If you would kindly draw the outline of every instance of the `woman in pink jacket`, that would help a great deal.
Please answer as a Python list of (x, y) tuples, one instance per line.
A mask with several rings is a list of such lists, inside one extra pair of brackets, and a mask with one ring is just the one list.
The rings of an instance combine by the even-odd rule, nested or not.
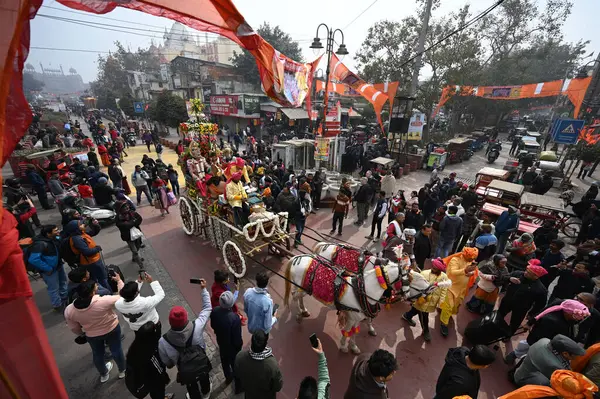
[[(120, 295), (97, 296), (98, 286), (94, 280), (88, 280), (80, 284), (77, 288), (77, 296), (73, 303), (66, 307), (64, 314), (67, 323), (73, 333), (79, 336), (85, 334), (85, 338), (92, 348), (93, 362), (101, 376), (100, 381), (103, 383), (108, 381), (110, 371), (113, 367), (112, 362), (105, 363), (104, 358), (105, 343), (109, 348), (119, 370), (119, 379), (124, 378), (126, 365), (121, 342), (121, 330), (114, 306)], [(124, 285), (118, 274), (112, 278), (117, 282), (118, 292), (122, 289)]]

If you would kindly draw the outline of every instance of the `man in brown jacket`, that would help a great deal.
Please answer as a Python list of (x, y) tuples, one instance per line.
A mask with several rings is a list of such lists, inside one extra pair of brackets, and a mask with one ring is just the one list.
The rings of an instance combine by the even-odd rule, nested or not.
[(252, 334), (250, 349), (239, 352), (236, 357), (235, 362), (235, 377), (239, 379), (240, 383), (240, 389), (236, 386), (236, 391), (243, 391), (245, 394), (244, 399), (275, 399), (278, 392), (282, 389), (283, 383), (283, 378), (277, 361), (273, 355), (271, 348), (267, 346), (268, 336), (264, 331), (259, 330)]
[(338, 232), (338, 236), (342, 235), (343, 220), (347, 217), (349, 209), (350, 199), (347, 195), (340, 190), (340, 193), (337, 195), (335, 204), (334, 204), (332, 212), (333, 214), (332, 229), (329, 234), (335, 233), (336, 227), (339, 223)]
[(386, 399), (390, 398), (386, 385), (393, 377), (398, 367), (395, 357), (389, 352), (385, 350), (379, 349), (372, 354), (363, 354), (358, 356), (352, 370), (348, 387), (344, 395), (344, 399)]

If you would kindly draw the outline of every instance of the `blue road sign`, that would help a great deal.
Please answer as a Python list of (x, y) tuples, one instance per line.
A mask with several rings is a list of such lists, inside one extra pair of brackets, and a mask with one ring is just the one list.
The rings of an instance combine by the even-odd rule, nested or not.
[(554, 121), (551, 132), (554, 142), (560, 144), (574, 144), (577, 142), (579, 134), (584, 125), (584, 120), (566, 119), (558, 119)]
[(142, 102), (134, 102), (134, 112), (137, 113), (143, 113), (144, 111), (144, 103)]

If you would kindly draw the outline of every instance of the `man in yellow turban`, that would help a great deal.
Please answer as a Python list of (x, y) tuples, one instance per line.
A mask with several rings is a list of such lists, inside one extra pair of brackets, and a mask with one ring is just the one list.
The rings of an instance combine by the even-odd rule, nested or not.
[(452, 286), (448, 290), (445, 300), (440, 305), (441, 313), (440, 318), (441, 324), (440, 328), (442, 336), (448, 336), (448, 325), (451, 316), (458, 313), (459, 308), (468, 292), (469, 287), (474, 284), (476, 273), (476, 265), (472, 263), (478, 256), (478, 248), (465, 247), (462, 251), (443, 259), (444, 262), (447, 266), (446, 274), (452, 282)]

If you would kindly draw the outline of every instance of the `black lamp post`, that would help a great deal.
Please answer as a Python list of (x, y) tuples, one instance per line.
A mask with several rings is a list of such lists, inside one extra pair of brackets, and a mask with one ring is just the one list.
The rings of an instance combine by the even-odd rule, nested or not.
[[(334, 30), (330, 28), (322, 22), (318, 27), (313, 42), (309, 48), (317, 50), (324, 48), (320, 38), (319, 37), (319, 30), (322, 26), (326, 29), (327, 37), (326, 49), (327, 57), (327, 61), (325, 83), (325, 99), (328, 100), (328, 87), (330, 72), (330, 63), (333, 52), (334, 38), (338, 31), (341, 35), (341, 43), (335, 53), (339, 55), (347, 55), (348, 51), (344, 42), (344, 33), (339, 29)], [(328, 109), (328, 101), (324, 101), (324, 114), (322, 119), (323, 127), (323, 136), (326, 136), (326, 117)]]

